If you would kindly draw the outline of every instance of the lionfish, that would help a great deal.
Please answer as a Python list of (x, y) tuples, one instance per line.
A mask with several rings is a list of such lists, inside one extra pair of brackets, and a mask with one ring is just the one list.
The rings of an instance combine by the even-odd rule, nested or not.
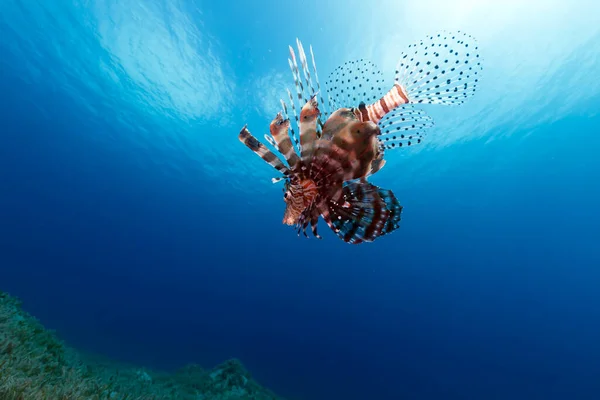
[[(438, 33), (412, 44), (402, 53), (395, 72), (395, 80), (391, 88), (385, 87), (382, 73), (373, 63), (365, 60), (350, 61), (336, 68), (327, 79), (327, 88), (324, 93), (320, 87), (312, 46), (310, 52), (316, 88), (313, 81), (307, 57), (301, 42), (297, 38), (298, 58), (290, 45), (288, 62), (294, 79), (299, 116), (291, 90), (287, 90), (291, 107), (281, 100), (282, 109), (270, 123), (270, 134), (264, 137), (285, 162), (250, 133), (245, 125), (239, 134), (239, 140), (283, 175), (273, 179), (274, 183), (283, 180), (285, 209), (283, 223), (295, 227), (307, 237), (306, 229), (310, 223), (314, 237), (321, 238), (317, 231), (318, 219), (322, 217), (335, 234), (346, 242), (354, 244), (372, 241), (399, 228), (403, 207), (391, 190), (381, 188), (368, 182), (367, 178), (380, 170), (386, 163), (384, 156), (385, 151), (420, 144), (427, 130), (433, 126), (433, 119), (414, 105), (421, 104), (460, 105), (473, 95), (477, 89), (482, 67), (476, 40), (471, 36), (460, 31), (454, 33)], [(291, 124), (287, 111), (291, 108), (299, 134)]]

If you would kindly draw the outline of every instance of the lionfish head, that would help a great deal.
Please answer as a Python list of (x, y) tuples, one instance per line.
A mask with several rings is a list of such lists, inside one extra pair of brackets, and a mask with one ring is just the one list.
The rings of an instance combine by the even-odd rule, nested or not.
[(286, 207), (283, 219), (284, 224), (292, 226), (298, 224), (299, 221), (303, 213), (309, 209), (314, 202), (318, 192), (317, 184), (310, 179), (301, 179), (303, 180), (289, 181), (291, 180), (286, 181), (284, 189), (284, 200), (286, 204)]

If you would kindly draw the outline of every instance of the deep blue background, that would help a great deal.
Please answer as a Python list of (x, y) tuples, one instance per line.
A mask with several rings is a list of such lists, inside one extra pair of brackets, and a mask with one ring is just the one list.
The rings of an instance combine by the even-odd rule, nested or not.
[[(323, 241), (301, 239), (280, 223), (282, 212), (280, 187), (262, 186), (236, 176), (236, 168), (252, 168), (260, 162), (251, 152), (239, 151), (233, 140), (245, 117), (237, 116), (224, 127), (197, 118), (172, 128), (173, 121), (155, 122), (125, 99), (102, 90), (81, 89), (95, 111), (75, 99), (65, 84), (76, 85), (77, 81), (55, 81), (61, 58), (44, 46), (44, 34), (31, 39), (0, 24), (2, 57), (0, 69), (0, 288), (23, 299), (25, 307), (77, 348), (165, 370), (195, 361), (209, 367), (232, 357), (240, 358), (260, 382), (291, 399), (597, 399), (600, 395), (600, 240), (598, 136), (599, 116), (566, 112), (521, 134), (502, 137), (502, 131), (516, 128), (509, 119), (491, 129), (488, 136), (421, 153), (418, 163), (425, 166), (416, 178), (401, 174), (415, 171), (409, 158), (398, 162), (398, 176), (382, 183), (394, 190), (405, 206), (402, 229), (377, 243), (352, 247), (336, 239), (322, 222)], [(153, 135), (138, 141), (143, 132), (172, 129), (178, 135), (194, 132), (202, 157), (188, 157), (184, 138), (179, 147), (152, 143)], [(27, 42), (47, 51), (37, 80), (29, 79)], [(201, 135), (217, 128), (222, 142)], [(127, 108), (133, 125), (126, 125), (120, 117)], [(251, 117), (256, 132), (267, 120)], [(590, 108), (600, 107), (597, 93), (591, 100)], [(208, 14), (222, 15), (216, 4)], [(8, 2), (23, 8), (27, 3)]]

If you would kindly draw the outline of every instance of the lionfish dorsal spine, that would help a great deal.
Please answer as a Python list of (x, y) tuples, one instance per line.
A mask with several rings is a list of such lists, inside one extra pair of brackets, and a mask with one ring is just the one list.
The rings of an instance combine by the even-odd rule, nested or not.
[(325, 101), (318, 77), (318, 73), (317, 69), (313, 49), (311, 44), (309, 48), (311, 56), (313, 69), (315, 77), (315, 81), (317, 86), (317, 91), (320, 95), (321, 100), (320, 103), (323, 106), (327, 104), (327, 107), (323, 107), (321, 111), (322, 111), (323, 119), (327, 119), (333, 107), (329, 94), (327, 94), (327, 103)]
[[(300, 145), (298, 137), (293, 126), (293, 125), (290, 124), (290, 130), (289, 134), (294, 146), (295, 151), (299, 154), (300, 152)], [(282, 106), (282, 113), (285, 118), (289, 120), (290, 118), (288, 112), (288, 110), (287, 105), (283, 99), (279, 99)], [(293, 112), (294, 110), (294, 116), (297, 123), (297, 121), (296, 112), (294, 107)], [(288, 93), (291, 98), (291, 94), (288, 89)], [(293, 108), (293, 104), (292, 102), (292, 106)]]
[(265, 140), (279, 152), (282, 153), (277, 142), (274, 140), (275, 139), (267, 134), (264, 134), (264, 136)]
[[(291, 57), (288, 61), (293, 75), (297, 95), (298, 107), (301, 109), (304, 103), (321, 92), (312, 46), (310, 46), (310, 52), (314, 75), (317, 86), (317, 90), (315, 92), (315, 86), (313, 82), (312, 75), (309, 66), (309, 62), (305, 51), (301, 41), (296, 37), (296, 43), (298, 50), (298, 60), (296, 58), (294, 52), (290, 45), (290, 53)], [(317, 133), (319, 137), (324, 123), (323, 117), (320, 115), (317, 121)], [(304, 84), (299, 70), (298, 61), (304, 77)], [(325, 104), (323, 96), (321, 93), (321, 104)]]
[[(291, 91), (288, 89), (286, 89), (290, 102), (290, 106), (292, 110), (294, 119), (297, 127), (299, 131), (300, 130), (299, 117)], [(292, 128), (293, 139), (299, 151), (301, 151), (301, 145), (300, 141), (298, 137), (300, 135), (299, 133), (296, 137), (295, 133)]]
[(299, 55), (300, 61), (305, 79), (306, 86), (310, 89), (310, 94), (311, 96), (315, 94), (315, 92), (311, 77), (310, 70), (309, 71), (306, 55), (302, 44), (297, 37), (296, 41), (298, 48)]
[[(302, 44), (298, 39), (296, 39), (299, 50), (300, 58), (302, 67), (307, 85), (310, 90), (310, 97), (316, 97), (321, 93), (321, 99), (320, 103), (321, 105), (325, 104), (321, 92), (316, 68), (316, 64), (314, 59), (314, 55), (312, 50), (312, 46), (310, 46), (310, 51), (315, 78), (317, 86), (316, 92), (314, 87), (311, 74), (308, 63), (308, 60)], [(318, 117), (317, 131), (319, 134), (321, 126), (324, 124), (322, 117), (322, 112)]]
[(305, 101), (303, 98), (303, 93), (304, 89), (300, 75), (299, 69), (297, 63), (295, 53), (292, 47), (289, 45), (289, 50), (291, 58), (287, 60), (291, 68), (294, 79), (295, 86), (296, 88), (297, 98), (300, 105)]

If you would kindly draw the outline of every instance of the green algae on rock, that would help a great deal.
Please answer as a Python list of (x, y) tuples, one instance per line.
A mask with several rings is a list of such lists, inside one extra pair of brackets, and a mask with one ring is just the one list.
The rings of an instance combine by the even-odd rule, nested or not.
[(206, 370), (196, 365), (189, 365), (173, 373), (164, 373), (112, 363), (91, 362), (61, 342), (54, 333), (46, 329), (33, 317), (22, 310), (20, 301), (0, 291), (0, 399), (9, 400), (162, 400), (283, 400), (254, 381), (249, 373), (238, 360), (230, 360), (210, 370)]

